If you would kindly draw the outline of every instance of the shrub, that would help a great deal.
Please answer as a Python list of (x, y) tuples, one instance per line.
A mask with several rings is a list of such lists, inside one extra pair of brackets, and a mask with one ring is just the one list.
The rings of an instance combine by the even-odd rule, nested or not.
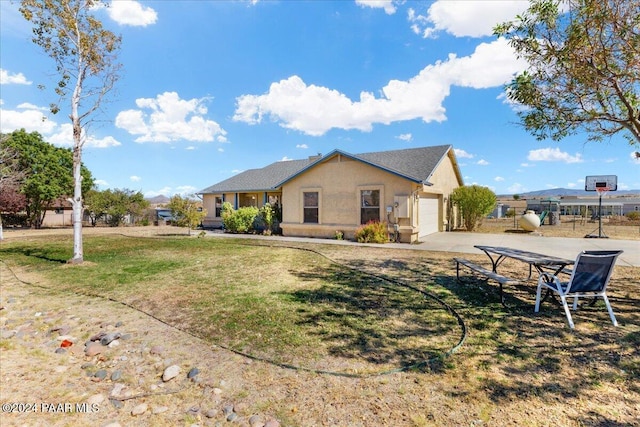
[(496, 202), (496, 194), (488, 188), (476, 185), (471, 186), (464, 186), (456, 188), (452, 193), (450, 197), (451, 201), (457, 206), (464, 220), (465, 228), (469, 231), (473, 231), (477, 226), (481, 224), (482, 218), (491, 213), (495, 206)]
[(226, 201), (223, 205), (222, 217), (224, 226), (227, 231), (234, 233), (245, 233), (253, 231), (254, 222), (259, 213), (258, 207), (244, 207), (234, 210), (231, 204)]
[(387, 243), (389, 240), (387, 226), (386, 222), (371, 221), (364, 225), (363, 225), (356, 230), (355, 235), (356, 240), (361, 243)]
[(640, 212), (632, 211), (634, 212), (629, 212), (625, 215), (629, 220), (634, 221), (640, 220)]
[(263, 233), (267, 235), (271, 235), (274, 230), (273, 229), (275, 217), (275, 211), (269, 203), (266, 203), (259, 211), (262, 221), (264, 225), (264, 229)]

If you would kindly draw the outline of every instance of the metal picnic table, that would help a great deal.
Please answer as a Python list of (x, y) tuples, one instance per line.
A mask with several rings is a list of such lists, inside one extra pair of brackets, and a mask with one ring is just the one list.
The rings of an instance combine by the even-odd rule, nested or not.
[[(529, 280), (531, 277), (533, 267), (540, 273), (546, 268), (552, 270), (554, 275), (556, 275), (563, 271), (566, 267), (574, 264), (574, 260), (556, 257), (522, 250), (513, 248), (492, 246), (476, 245), (474, 247), (484, 252), (490, 258), (492, 265), (492, 271), (497, 274), (497, 268), (505, 259), (510, 258), (529, 264)], [(503, 297), (501, 294), (501, 299), (504, 305)], [(548, 295), (548, 291), (544, 298), (546, 299)]]

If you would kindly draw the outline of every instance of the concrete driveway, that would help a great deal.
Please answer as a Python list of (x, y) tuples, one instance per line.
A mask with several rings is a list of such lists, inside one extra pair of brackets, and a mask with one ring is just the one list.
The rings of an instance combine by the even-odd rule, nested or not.
[[(409, 250), (418, 250), (483, 254), (473, 245), (503, 246), (571, 259), (575, 259), (579, 252), (586, 250), (621, 250), (625, 252), (619, 256), (616, 263), (618, 265), (640, 267), (640, 240), (618, 240), (602, 238), (575, 238), (547, 237), (528, 234), (513, 233), (491, 234), (460, 232), (442, 232), (432, 234), (425, 237), (423, 242), (415, 244), (395, 243), (383, 244), (363, 244), (367, 246), (390, 249)], [(222, 237), (261, 239), (324, 244), (351, 245), (364, 245), (356, 242), (328, 239), (273, 236), (226, 234), (219, 231), (208, 231), (208, 235)]]

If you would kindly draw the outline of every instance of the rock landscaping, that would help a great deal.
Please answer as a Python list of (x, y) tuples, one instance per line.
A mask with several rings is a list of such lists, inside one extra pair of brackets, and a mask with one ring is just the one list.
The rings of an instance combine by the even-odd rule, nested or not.
[[(167, 425), (220, 426), (228, 424), (251, 427), (278, 427), (281, 423), (270, 414), (253, 413), (236, 398), (246, 393), (236, 389), (233, 380), (206, 370), (207, 363), (184, 344), (194, 339), (121, 305), (106, 301), (70, 295), (62, 300), (46, 298), (42, 289), (28, 287), (10, 280), (10, 272), (2, 267), (2, 293), (0, 301), (1, 371), (0, 387), (3, 404), (15, 407), (3, 406), (2, 425), (99, 425), (112, 427), (138, 425)], [(214, 347), (207, 350), (212, 354), (221, 351)], [(236, 360), (239, 366), (247, 366), (246, 361)], [(106, 311), (97, 306), (109, 306)], [(201, 347), (209, 347), (202, 343), (195, 343)]]

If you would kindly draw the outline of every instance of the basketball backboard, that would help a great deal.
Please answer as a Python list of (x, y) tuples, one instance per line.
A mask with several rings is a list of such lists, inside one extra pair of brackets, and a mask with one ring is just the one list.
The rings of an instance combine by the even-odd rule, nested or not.
[(606, 188), (610, 191), (617, 191), (617, 175), (600, 175), (598, 176), (586, 176), (585, 181), (585, 191), (598, 191), (598, 189), (602, 189)]

